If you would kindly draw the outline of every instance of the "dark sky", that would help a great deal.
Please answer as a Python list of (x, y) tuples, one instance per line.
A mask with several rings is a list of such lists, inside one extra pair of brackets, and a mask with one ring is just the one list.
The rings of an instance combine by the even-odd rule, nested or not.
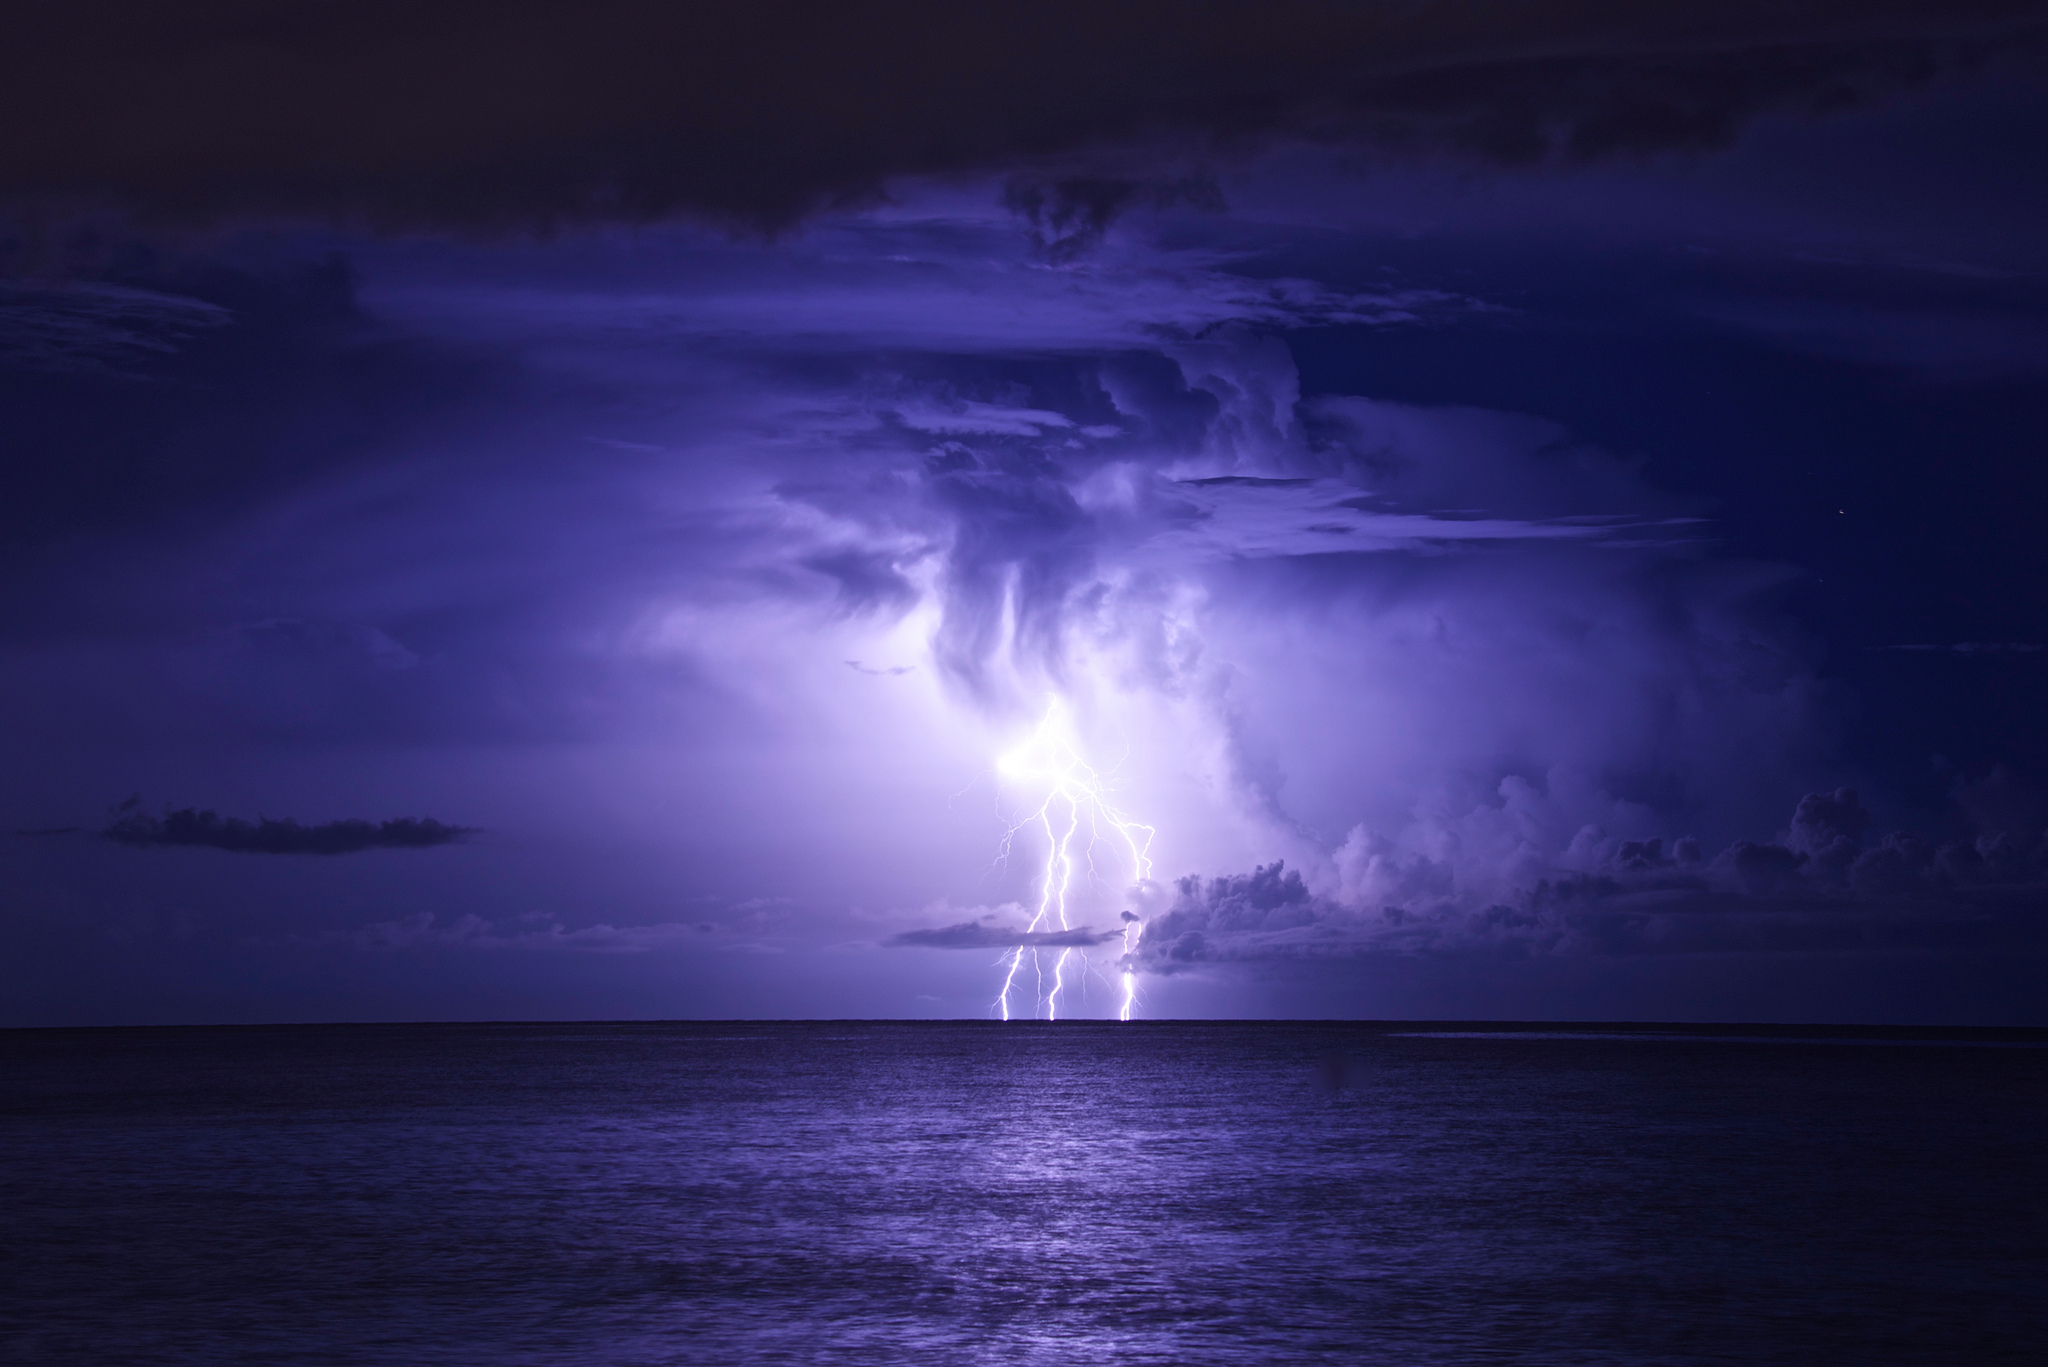
[[(0, 506), (1, 1024), (370, 1019), (988, 1015), (1015, 958), (1012, 1013), (1040, 1013), (1062, 953), (1060, 1015), (1137, 1014), (2048, 1023), (2048, 472), (2048, 7), (2040, 4), (1202, 3), (694, 7), (644, 4), (37, 4), (0, 60)], [(1044, 867), (1075, 816), (1066, 904), (1047, 903)]]

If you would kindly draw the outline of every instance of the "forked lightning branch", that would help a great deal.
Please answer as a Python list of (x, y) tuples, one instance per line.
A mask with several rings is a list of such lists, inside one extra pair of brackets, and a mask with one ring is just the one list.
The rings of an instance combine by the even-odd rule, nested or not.
[[(997, 769), (1003, 781), (1036, 799), (1037, 806), (1011, 825), (1003, 838), (1002, 855), (1009, 858), (1020, 833), (1034, 830), (1043, 840), (1043, 864), (1038, 874), (1036, 909), (1025, 933), (1050, 939), (1074, 929), (1075, 898), (1112, 880), (1127, 886), (1151, 877), (1150, 848), (1155, 829), (1126, 817), (1108, 800), (1112, 789), (1085, 759), (1068, 708), (1056, 697), (1029, 738), (999, 758)], [(1089, 970), (1085, 949), (1076, 943), (1022, 943), (1009, 953), (996, 1007), (1004, 1021), (1012, 1019), (1012, 998), (1029, 963), (1034, 1015), (1056, 1020), (1063, 994), (1078, 974)], [(1130, 1020), (1134, 1003), (1137, 979), (1131, 957), (1141, 922), (1127, 912), (1123, 916), (1119, 1020)]]

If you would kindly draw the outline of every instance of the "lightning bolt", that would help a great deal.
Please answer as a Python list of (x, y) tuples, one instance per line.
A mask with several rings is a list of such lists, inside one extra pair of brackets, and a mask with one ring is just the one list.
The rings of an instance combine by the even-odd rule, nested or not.
[[(1096, 847), (1108, 845), (1130, 869), (1136, 882), (1151, 876), (1149, 851), (1155, 830), (1124, 815), (1107, 800), (1112, 790), (1083, 756), (1067, 707), (1055, 696), (1030, 738), (998, 759), (998, 772), (1006, 779), (1044, 790), (1039, 806), (1007, 829), (1001, 847), (1006, 858), (1018, 832), (1036, 826), (1044, 835), (1046, 852), (1038, 880), (1038, 905), (1026, 933), (1073, 929), (1068, 914), (1077, 872), (1077, 852), (1093, 875)], [(1074, 947), (1063, 945), (1051, 966), (1052, 989), (1044, 990), (1045, 972), (1038, 947), (1029, 947), (1038, 1001), (1043, 1002), (1048, 1020), (1055, 1019)], [(1122, 937), (1120, 1021), (1130, 1020), (1137, 980), (1130, 958), (1140, 921), (1126, 913)], [(997, 1006), (1004, 1021), (1011, 1019), (1010, 1001), (1028, 947), (1019, 945), (1010, 953)]]

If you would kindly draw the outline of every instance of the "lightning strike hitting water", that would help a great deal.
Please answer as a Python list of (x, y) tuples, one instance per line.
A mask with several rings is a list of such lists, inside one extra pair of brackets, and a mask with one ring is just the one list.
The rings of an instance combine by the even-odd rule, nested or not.
[[(1063, 703), (1054, 698), (1031, 737), (999, 759), (998, 770), (1004, 778), (1044, 789), (1037, 808), (1010, 827), (1002, 843), (1005, 856), (1017, 832), (1033, 824), (1042, 830), (1047, 844), (1038, 882), (1039, 901), (1026, 933), (1072, 930), (1069, 912), (1076, 871), (1076, 841), (1092, 875), (1096, 846), (1107, 843), (1130, 868), (1134, 882), (1150, 878), (1153, 828), (1129, 819), (1107, 801), (1111, 789), (1081, 755), (1078, 738)], [(1046, 991), (1039, 948), (1029, 946), (1039, 995), (1049, 1020), (1054, 1019), (1075, 947), (1062, 945), (1051, 969), (1052, 989)], [(1130, 958), (1140, 920), (1125, 912), (1122, 937), (1120, 1021), (1131, 1019), (1136, 982)], [(997, 1005), (1005, 1022), (1011, 1018), (1010, 997), (1028, 947), (1020, 945), (1011, 952)]]

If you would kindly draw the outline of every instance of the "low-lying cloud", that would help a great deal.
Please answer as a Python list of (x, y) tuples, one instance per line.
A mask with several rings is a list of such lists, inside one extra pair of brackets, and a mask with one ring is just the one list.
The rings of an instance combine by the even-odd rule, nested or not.
[(292, 820), (224, 818), (212, 811), (185, 808), (154, 816), (132, 809), (123, 811), (102, 833), (105, 838), (124, 845), (203, 847), (239, 853), (339, 855), (375, 849), (422, 849), (459, 843), (475, 830), (427, 818), (399, 818), (376, 822), (351, 818), (306, 826)]
[(885, 942), (888, 946), (976, 950), (1021, 948), (1075, 948), (1088, 947), (1120, 939), (1121, 931), (1097, 932), (1085, 927), (1039, 932), (1024, 931), (980, 921), (969, 921), (942, 928), (909, 930), (892, 937)]
[[(1785, 832), (1771, 842), (1737, 840), (1710, 858), (1693, 838), (1620, 840), (1585, 827), (1565, 850), (1538, 861), (1522, 850), (1519, 868), (1505, 871), (1452, 851), (1437, 859), (1358, 829), (1335, 855), (1336, 877), (1322, 890), (1279, 861), (1244, 874), (1178, 880), (1170, 907), (1147, 922), (1132, 959), (1147, 972), (1173, 973), (1221, 963), (1388, 954), (1504, 957), (2039, 947), (2048, 941), (2048, 833), (2037, 823), (1934, 840), (1903, 831), (1865, 842), (1872, 818), (1852, 789), (1806, 795)], [(1964, 795), (1982, 806), (1988, 791)]]

